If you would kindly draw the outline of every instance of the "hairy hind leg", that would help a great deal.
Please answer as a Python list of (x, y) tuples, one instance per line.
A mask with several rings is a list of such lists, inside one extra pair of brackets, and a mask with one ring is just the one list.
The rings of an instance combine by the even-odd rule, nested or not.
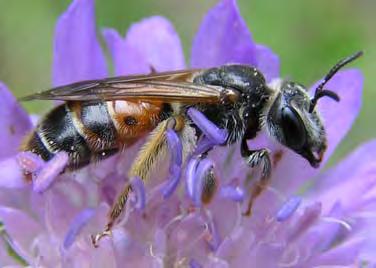
[[(154, 165), (161, 153), (161, 152), (165, 151), (166, 144), (166, 131), (170, 129), (180, 132), (184, 127), (185, 122), (183, 116), (177, 116), (163, 121), (153, 130), (148, 139), (137, 155), (129, 172), (129, 178), (138, 177), (145, 181), (148, 179), (150, 171)], [(124, 210), (130, 191), (132, 191), (132, 187), (130, 183), (127, 184), (118, 197), (112, 207), (109, 215), (109, 219), (104, 230), (92, 237), (92, 242), (94, 247), (98, 247), (98, 242), (102, 237), (111, 235), (111, 230), (116, 221)]]

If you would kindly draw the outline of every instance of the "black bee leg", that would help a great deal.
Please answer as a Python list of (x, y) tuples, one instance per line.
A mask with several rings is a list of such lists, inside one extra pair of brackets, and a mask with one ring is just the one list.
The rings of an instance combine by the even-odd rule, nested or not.
[(256, 199), (263, 191), (267, 186), (270, 180), (271, 176), (271, 162), (268, 150), (267, 149), (253, 150), (249, 149), (245, 138), (243, 138), (241, 146), (241, 154), (245, 159), (249, 166), (254, 167), (259, 166), (262, 168), (261, 173), (261, 178), (253, 186), (251, 190), (250, 197), (248, 203), (247, 210), (243, 214), (247, 216), (251, 215), (253, 204)]

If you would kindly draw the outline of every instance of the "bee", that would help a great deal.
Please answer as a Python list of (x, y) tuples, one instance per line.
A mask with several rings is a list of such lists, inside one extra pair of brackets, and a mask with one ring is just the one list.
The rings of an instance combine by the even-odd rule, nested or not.
[[(179, 135), (184, 146), (203, 137), (204, 130), (189, 117), (189, 110), (193, 108), (201, 113), (211, 122), (228, 133), (225, 140), (221, 145), (240, 143), (241, 155), (251, 167), (262, 166), (261, 178), (252, 188), (246, 214), (250, 214), (253, 202), (266, 186), (270, 178), (272, 166), (268, 149), (250, 150), (246, 141), (254, 138), (263, 129), (273, 138), (283, 145), (305, 158), (311, 166), (317, 168), (322, 160), (327, 145), (325, 130), (319, 115), (315, 108), (319, 99), (325, 96), (339, 102), (339, 96), (334, 92), (323, 88), (327, 82), (344, 66), (362, 55), (361, 51), (343, 59), (333, 66), (316, 89), (313, 98), (309, 95), (307, 89), (301, 84), (287, 80), (275, 80), (268, 84), (260, 71), (252, 66), (233, 64), (205, 69), (193, 69), (159, 73), (153, 72), (148, 75), (125, 76), (79, 82), (55, 88), (25, 97), (20, 100), (59, 100), (64, 102), (46, 115), (26, 138), (22, 147), (22, 151), (31, 151), (47, 161), (60, 151), (68, 152), (69, 158), (66, 170), (75, 170), (85, 166), (94, 161), (99, 161), (127, 148), (144, 137), (148, 137), (144, 145), (137, 155), (129, 172), (129, 177), (138, 176), (144, 180), (148, 178), (151, 168), (156, 164), (158, 157), (166, 146), (166, 131), (171, 128)], [(109, 233), (113, 224), (124, 208), (131, 186), (127, 185), (112, 207), (109, 222), (104, 232), (96, 236), (95, 243), (102, 236)], [(204, 158), (209, 148), (200, 154)]]

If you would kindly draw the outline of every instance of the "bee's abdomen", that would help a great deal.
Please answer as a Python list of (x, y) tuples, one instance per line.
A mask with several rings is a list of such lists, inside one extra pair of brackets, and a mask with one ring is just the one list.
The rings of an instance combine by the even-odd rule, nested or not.
[(158, 123), (171, 113), (168, 106), (159, 103), (152, 103), (139, 101), (135, 102), (120, 100), (119, 101), (97, 102), (93, 103), (84, 101), (68, 102), (55, 108), (41, 121), (33, 132), (25, 140), (22, 151), (31, 151), (39, 155), (46, 161), (51, 159), (54, 155), (60, 151), (68, 152), (69, 158), (67, 169), (73, 170), (85, 166), (90, 163), (106, 158), (124, 148), (129, 147), (156, 127)]
[(31, 151), (39, 155), (46, 161), (52, 158), (58, 151), (64, 151), (68, 153), (69, 157), (68, 169), (76, 169), (84, 166), (95, 160), (101, 159), (110, 156), (118, 151), (116, 143), (116, 131), (104, 103), (99, 103), (88, 105), (78, 102), (74, 102), (61, 105), (52, 110), (39, 124), (32, 134), (28, 138), (22, 150)]

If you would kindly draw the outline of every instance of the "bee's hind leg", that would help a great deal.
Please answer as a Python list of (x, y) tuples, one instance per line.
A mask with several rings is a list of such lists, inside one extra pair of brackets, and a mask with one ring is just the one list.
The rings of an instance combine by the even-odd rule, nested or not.
[(271, 162), (269, 153), (267, 149), (251, 150), (249, 149), (245, 138), (243, 138), (241, 144), (241, 153), (242, 157), (246, 160), (247, 164), (252, 167), (260, 166), (262, 168), (261, 172), (261, 176), (258, 180), (252, 187), (248, 203), (247, 208), (243, 215), (247, 216), (251, 216), (252, 209), (254, 202), (259, 195), (263, 192), (268, 185), (270, 181), (271, 175)]
[[(170, 149), (172, 156), (171, 165), (175, 165), (170, 170), (171, 182), (167, 191), (163, 193), (165, 197), (168, 197), (174, 186), (174, 182), (175, 177), (180, 177), (179, 167), (181, 169), (182, 159), (182, 150), (179, 138), (176, 132), (180, 132), (184, 128), (185, 120), (183, 116), (175, 116), (163, 121), (152, 131), (147, 140), (139, 152), (134, 161), (128, 175), (129, 178), (133, 178), (138, 177), (144, 181), (149, 177), (150, 171), (155, 164), (166, 149), (167, 145), (174, 148)], [(122, 213), (128, 199), (129, 193), (132, 189), (132, 185), (128, 182), (127, 184), (116, 200), (112, 207), (109, 215), (109, 219), (104, 231), (92, 237), (92, 243), (96, 248), (100, 239), (106, 236), (111, 236), (111, 230), (116, 221)]]

